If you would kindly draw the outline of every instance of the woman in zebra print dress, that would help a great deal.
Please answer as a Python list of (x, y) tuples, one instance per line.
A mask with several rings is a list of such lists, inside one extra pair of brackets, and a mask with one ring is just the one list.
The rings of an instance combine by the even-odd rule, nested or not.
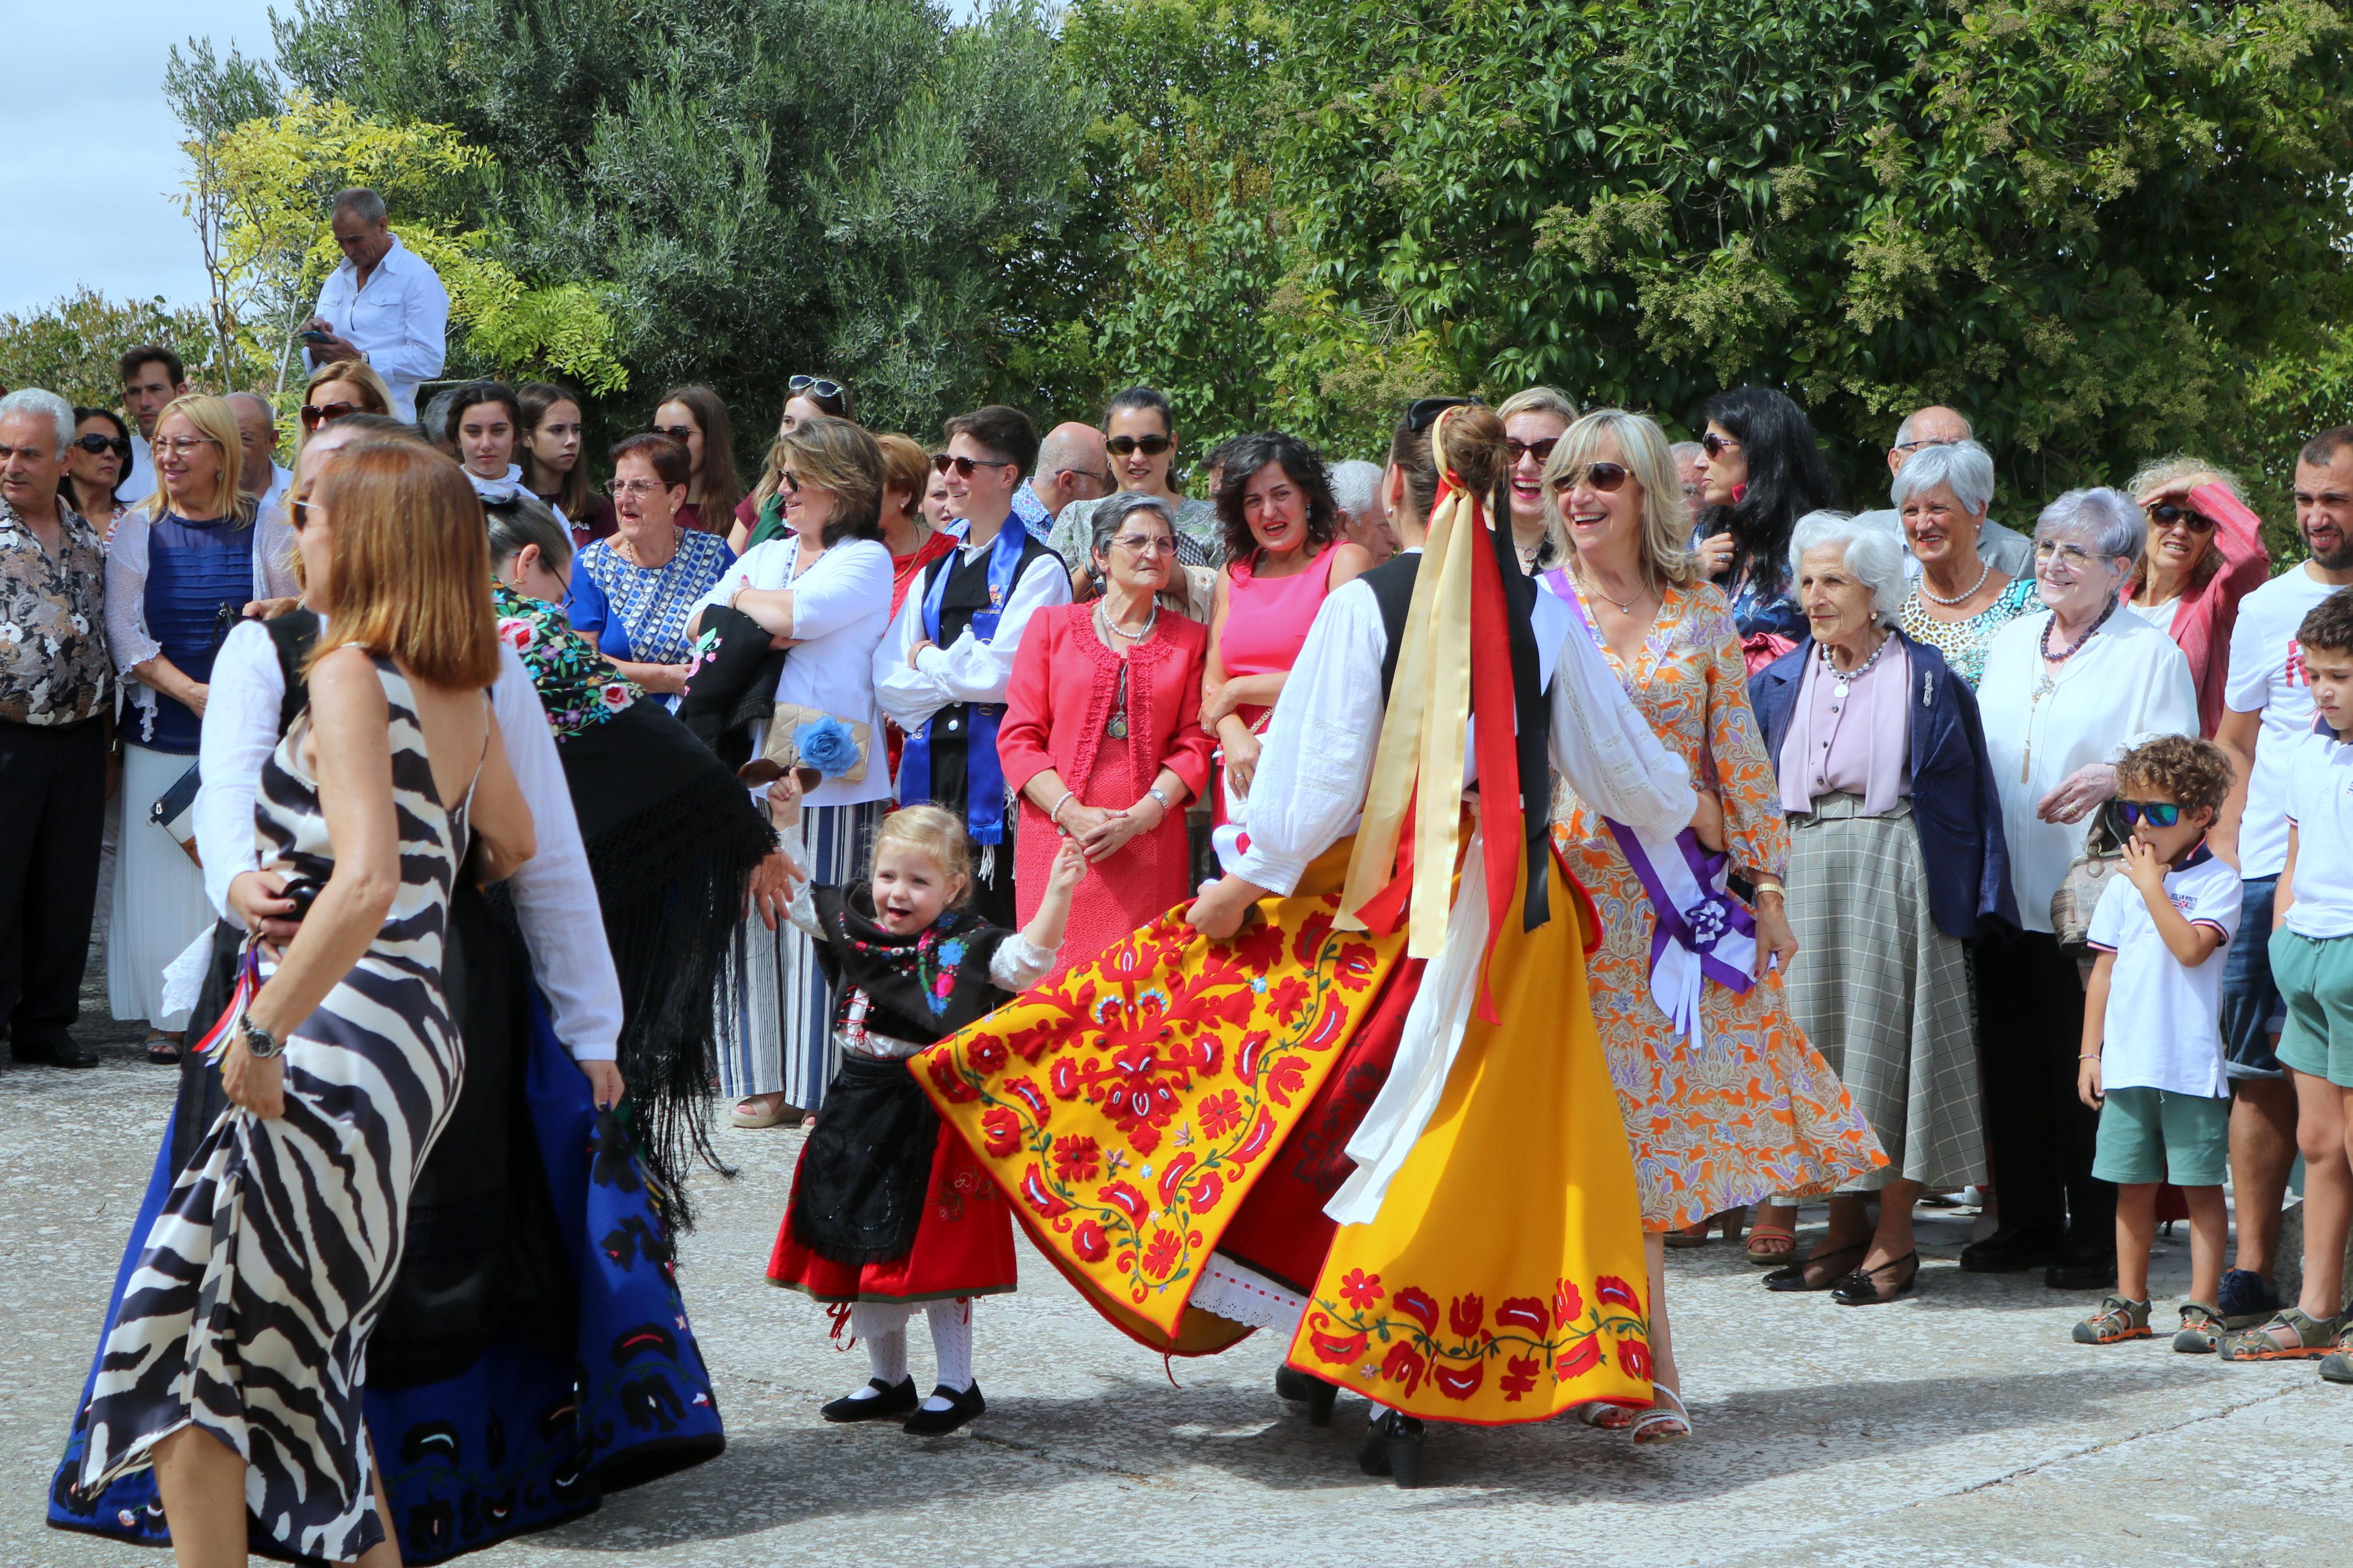
[(282, 954), (259, 953), (259, 982), (227, 1044), (222, 1071), (233, 1106), (209, 1131), (152, 1228), (125, 1290), (83, 1415), (85, 1490), (152, 1462), (182, 1564), (243, 1563), (249, 1538), (301, 1558), (394, 1560), (362, 1413), (367, 1338), (398, 1265), (411, 1185), (456, 1097), (464, 1066), (441, 982), (449, 899), (459, 866), (494, 880), (533, 854), (533, 820), (506, 763), (484, 691), (498, 669), (494, 624), (480, 587), (489, 571), (480, 511), (459, 472), (420, 452), (388, 446), (355, 451), (332, 473), (301, 521), (310, 596), (333, 618), (310, 677), (310, 701), (264, 769), (256, 817), (263, 869), (322, 884), (306, 920)]

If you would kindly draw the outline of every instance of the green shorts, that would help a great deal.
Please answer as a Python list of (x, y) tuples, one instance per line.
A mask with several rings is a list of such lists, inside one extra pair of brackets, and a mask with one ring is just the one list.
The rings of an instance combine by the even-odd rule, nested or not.
[(2093, 1173), (2096, 1179), (2122, 1184), (2169, 1183), (2179, 1187), (2221, 1186), (2227, 1170), (2230, 1103), (2229, 1098), (2184, 1095), (2145, 1086), (2107, 1090), (2099, 1114)]
[(2285, 1025), (2275, 1054), (2291, 1069), (2324, 1079), (2339, 1088), (2353, 1088), (2353, 935), (2315, 941), (2283, 926), (2272, 934), (2269, 948), (2274, 976), (2285, 1005)]

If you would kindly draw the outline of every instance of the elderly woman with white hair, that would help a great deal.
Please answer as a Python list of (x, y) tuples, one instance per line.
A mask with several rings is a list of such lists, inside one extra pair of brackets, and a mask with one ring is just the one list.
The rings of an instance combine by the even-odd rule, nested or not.
[(2047, 1265), (2052, 1288), (2100, 1289), (2113, 1278), (2115, 1188), (2091, 1176), (2095, 1114), (2076, 1097), (2076, 1058), (2082, 1037), (2084, 990), (2073, 950), (2054, 932), (2054, 899), (2084, 847), (2094, 816), (2116, 792), (2116, 760), (2136, 743), (2164, 734), (2200, 734), (2197, 692), (2187, 659), (2171, 638), (2119, 601), (2145, 545), (2146, 521), (2131, 497), (2110, 488), (2065, 492), (2041, 513), (2034, 541), (2041, 610), (2001, 629), (1989, 648), (1978, 696), (1998, 791), (2021, 931), (2014, 942), (1988, 943), (1977, 954), (1983, 1075), (2001, 1224), (1993, 1236), (1963, 1251), (1962, 1268), (1994, 1273)]
[(1900, 518), (1905, 542), (1921, 570), (1900, 610), (1897, 625), (1912, 641), (1932, 647), (1972, 689), (1982, 677), (1986, 651), (1995, 635), (2010, 622), (2038, 608), (2031, 577), (2010, 577), (1978, 554), (1978, 542), (1995, 491), (1995, 470), (1989, 452), (1976, 441), (1966, 439), (1948, 444), (1926, 446), (1913, 452), (1895, 472), (1890, 495)]
[[(1828, 1237), (1808, 1257), (1767, 1278), (1772, 1289), (1828, 1290), (1841, 1305), (1878, 1304), (1910, 1290), (1919, 1271), (1911, 1216), (1919, 1194), (1982, 1179), (1984, 1156), (1966, 944), (2018, 923), (1995, 785), (1974, 693), (1935, 647), (1910, 638), (1894, 624), (1905, 595), (1903, 548), (1882, 526), (1831, 511), (1801, 518), (1791, 538), (1790, 570), (1810, 633), (1793, 650), (1749, 679), (1750, 693), (1791, 829), (1787, 904), (1799, 943), (1786, 984), (1790, 1015), (1843, 1082), (1891, 1162), (1832, 1196)], [(1760, 1213), (1759, 1225), (1789, 1223), (1785, 1205)]]

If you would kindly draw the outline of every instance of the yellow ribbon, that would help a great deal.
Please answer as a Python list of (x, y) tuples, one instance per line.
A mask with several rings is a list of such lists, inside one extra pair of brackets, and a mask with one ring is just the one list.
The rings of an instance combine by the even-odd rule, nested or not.
[(1358, 910), (1392, 879), (1404, 816), (1419, 792), (1407, 952), (1414, 958), (1436, 958), (1443, 947), (1457, 860), (1470, 705), (1472, 551), (1484, 543), (1476, 501), (1443, 479), (1450, 469), (1443, 446), (1450, 409), (1432, 429), (1432, 456), (1442, 479), (1405, 626), (1360, 826), (1355, 843), (1336, 924), (1342, 929), (1364, 929)]

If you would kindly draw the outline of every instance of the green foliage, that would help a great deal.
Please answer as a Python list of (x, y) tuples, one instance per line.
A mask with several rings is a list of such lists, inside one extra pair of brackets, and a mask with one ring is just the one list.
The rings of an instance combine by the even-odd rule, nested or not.
[(207, 312), (200, 307), (172, 308), (161, 298), (117, 302), (84, 287), (34, 313), (0, 313), (0, 384), (9, 388), (41, 387), (54, 392), (80, 406), (121, 407), (121, 387), (116, 369), (117, 355), (134, 345), (157, 344), (180, 353), (194, 388), (209, 391), (226, 390), (229, 384), (213, 358), (216, 346)]

